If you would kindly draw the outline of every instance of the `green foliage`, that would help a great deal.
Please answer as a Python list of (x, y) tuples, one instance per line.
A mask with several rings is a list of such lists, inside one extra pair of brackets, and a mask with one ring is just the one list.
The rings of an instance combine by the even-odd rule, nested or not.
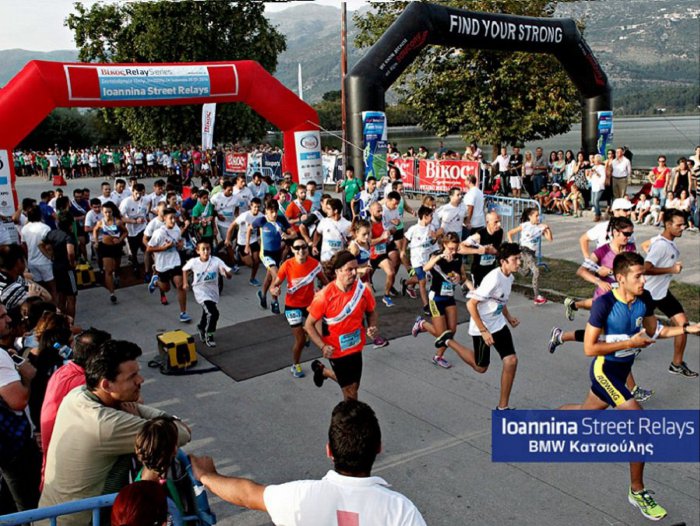
[(340, 101), (341, 97), (341, 90), (335, 90), (333, 91), (329, 91), (323, 94), (322, 96), (322, 100), (325, 101)]
[[(487, 144), (510, 144), (542, 139), (569, 131), (572, 123), (580, 118), (580, 96), (558, 61), (549, 55), (452, 48), (433, 46), (425, 49), (397, 82), (397, 89), (403, 102), (414, 110), (422, 127), (441, 136), (458, 133), (469, 141), (473, 140)], [(556, 3), (546, 0), (448, 0), (445, 5), (475, 11), (507, 13), (517, 15), (544, 17), (551, 16)], [(354, 17), (360, 33), (355, 42), (357, 46), (365, 47), (373, 45), (404, 9), (408, 2), (372, 4), (375, 9), (364, 15)]]
[(696, 113), (700, 103), (700, 89), (696, 86), (680, 85), (669, 85), (653, 87), (643, 87), (632, 85), (618, 87), (613, 100), (615, 115), (651, 115), (658, 114), (657, 108), (664, 108), (666, 113), (671, 114)]
[[(318, 113), (321, 126), (326, 130), (339, 130), (342, 128), (341, 101), (340, 90), (323, 93), (321, 101), (315, 104), (314, 108)], [(409, 106), (405, 104), (399, 104), (391, 106), (387, 106), (386, 109), (387, 120), (390, 126), (399, 126), (414, 125), (418, 123), (418, 116), (414, 110)]]
[[(285, 39), (264, 17), (264, 4), (260, 2), (198, 2), (190, 0), (178, 2), (159, 1), (155, 2), (95, 3), (89, 8), (78, 2), (75, 6), (75, 12), (67, 17), (66, 24), (74, 33), (80, 60), (88, 62), (186, 62), (254, 60), (271, 73), (275, 71), (279, 54), (286, 49)], [(199, 142), (201, 106), (184, 106), (102, 109), (105, 122), (122, 126), (138, 144), (156, 145), (164, 141), (170, 143)], [(243, 104), (228, 104), (217, 107), (216, 138), (227, 142), (247, 138), (256, 139), (262, 137), (271, 126)]]

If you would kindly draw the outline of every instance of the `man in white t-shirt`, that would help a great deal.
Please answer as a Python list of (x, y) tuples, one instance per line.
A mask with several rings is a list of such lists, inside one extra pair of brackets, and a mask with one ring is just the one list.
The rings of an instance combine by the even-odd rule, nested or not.
[(462, 239), (471, 234), (485, 227), (486, 223), (485, 219), (484, 204), (484, 195), (477, 185), (477, 177), (471, 174), (466, 181), (467, 192), (463, 199), (467, 209), (465, 221), (465, 226), (467, 230), (466, 235), (462, 235)]
[(239, 175), (236, 179), (232, 194), (235, 200), (236, 216), (237, 216), (249, 210), (250, 206), (250, 202), (254, 196), (251, 191), (246, 185), (245, 176)]
[(251, 273), (249, 281), (249, 285), (259, 287), (262, 283), (256, 279), (257, 272), (260, 264), (260, 254), (259, 229), (249, 229), (253, 222), (261, 216), (261, 200), (255, 197), (251, 201), (249, 210), (239, 215), (226, 231), (225, 238), (225, 246), (233, 248), (233, 244), (232, 240), (234, 231), (237, 229), (237, 239), (234, 250), (236, 259), (251, 268)]
[(268, 187), (267, 183), (263, 181), (261, 172), (255, 172), (252, 177), (251, 181), (248, 185), (248, 187), (254, 197), (257, 197), (262, 203), (266, 194), (268, 193)]
[(320, 221), (314, 234), (313, 249), (315, 255), (317, 252), (316, 247), (320, 238), (322, 242), (321, 244), (320, 261), (324, 263), (330, 260), (332, 256), (347, 246), (347, 242), (350, 237), (351, 226), (351, 222), (346, 219), (342, 216), (343, 207), (342, 202), (338, 199), (332, 199), (328, 201), (327, 209), (330, 215)]
[(122, 202), (122, 201), (131, 195), (130, 191), (126, 190), (126, 182), (123, 178), (118, 178), (115, 182), (115, 189), (111, 193), (111, 201), (119, 208)]
[(614, 198), (624, 198), (626, 195), (627, 184), (631, 175), (631, 164), (628, 158), (624, 154), (623, 148), (616, 148), (616, 155), (612, 162), (612, 188)]
[(490, 364), (490, 347), (494, 347), (501, 357), (503, 365), (500, 383), (501, 387), (499, 403), (496, 410), (510, 410), (509, 401), (518, 363), (512, 336), (507, 324), (514, 328), (519, 325), (520, 321), (509, 313), (507, 306), (515, 273), (521, 267), (521, 249), (516, 243), (504, 243), (499, 248), (497, 256), (500, 265), (484, 277), (479, 286), (468, 294), (467, 308), (471, 317), (468, 331), (473, 341), (473, 350), (454, 340), (454, 333), (448, 330), (435, 340), (436, 348), (448, 346), (456, 352), (462, 359), (478, 373), (486, 373)]
[(128, 233), (127, 240), (131, 256), (132, 267), (135, 273), (139, 272), (138, 251), (140, 250), (144, 251), (143, 238), (143, 234), (147, 226), (148, 221), (147, 217), (148, 213), (149, 204), (147, 200), (144, 196), (145, 192), (145, 186), (141, 183), (136, 183), (131, 192), (131, 196), (123, 199), (120, 205), (120, 212)]
[(440, 227), (444, 233), (454, 232), (461, 237), (464, 224), (464, 220), (467, 214), (467, 207), (462, 201), (462, 194), (460, 188), (454, 187), (449, 190), (449, 202), (436, 210), (435, 215), (439, 220)]
[(409, 499), (389, 488), (388, 483), (381, 478), (371, 476), (371, 470), (377, 455), (381, 449), (381, 431), (374, 411), (365, 403), (355, 400), (348, 400), (339, 403), (333, 410), (325, 453), (334, 461), (334, 469), (329, 471), (323, 479), (294, 481), (283, 484), (265, 486), (248, 479), (219, 475), (211, 457), (190, 456), (195, 476), (207, 489), (232, 504), (268, 513), (275, 525), (296, 526), (358, 525), (367, 526), (424, 526), (425, 522), (419, 511)]
[[(645, 261), (645, 268), (646, 282), (644, 287), (650, 294), (657, 308), (677, 326), (686, 326), (690, 324), (682, 305), (669, 290), (670, 283), (674, 274), (679, 274), (684, 266), (680, 260), (680, 252), (675, 242), (676, 238), (681, 237), (686, 225), (685, 217), (681, 211), (672, 210), (664, 214), (664, 229), (662, 233), (652, 239)], [(669, 367), (669, 373), (678, 375), (688, 378), (698, 378), (698, 373), (689, 369), (683, 359), (688, 335), (684, 333), (674, 337), (674, 353), (673, 360)]]
[(42, 285), (48, 290), (55, 302), (57, 301), (57, 296), (54, 278), (52, 261), (49, 256), (51, 256), (50, 247), (43, 242), (47, 234), (51, 231), (50, 227), (42, 222), (42, 218), (41, 211), (37, 205), (28, 210), (27, 215), (28, 223), (22, 228), (21, 237), (28, 253), (27, 264), (34, 280)]
[(234, 189), (234, 183), (229, 179), (225, 179), (222, 184), (222, 190), (211, 197), (211, 203), (217, 216), (216, 223), (220, 234), (225, 239), (226, 233), (236, 217), (236, 209), (238, 204), (237, 197), (233, 195)]

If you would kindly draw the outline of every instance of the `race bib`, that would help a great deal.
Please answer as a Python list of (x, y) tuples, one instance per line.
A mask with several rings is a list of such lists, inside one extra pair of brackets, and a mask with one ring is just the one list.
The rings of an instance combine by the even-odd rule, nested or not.
[(499, 304), (496, 309), (494, 313), (494, 315), (498, 315), (502, 314), (504, 307), (504, 305), (503, 304)]
[(342, 241), (338, 240), (327, 240), (327, 243), (329, 248), (334, 250), (338, 250), (342, 249)]
[(383, 243), (375, 245), (375, 254), (380, 255), (386, 254), (387, 247), (385, 243)]
[(495, 255), (487, 254), (481, 256), (480, 261), (480, 265), (483, 266), (490, 266), (494, 264), (495, 262)]
[(452, 283), (446, 282), (441, 283), (440, 296), (445, 297), (453, 297), (454, 295), (454, 286)]
[(361, 329), (356, 329), (358, 330), (352, 332), (341, 335), (339, 337), (340, 348), (341, 352), (347, 350), (356, 346), (360, 344), (361, 340)]
[(302, 324), (302, 311), (299, 309), (285, 309), (284, 313), (287, 320), (290, 326), (294, 326)]

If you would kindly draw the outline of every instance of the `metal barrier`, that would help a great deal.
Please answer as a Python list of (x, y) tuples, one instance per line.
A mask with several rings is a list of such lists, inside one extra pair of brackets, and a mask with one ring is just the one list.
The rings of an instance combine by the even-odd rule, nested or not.
[[(114, 493), (112, 494), (99, 496), (61, 504), (53, 506), (39, 508), (31, 510), (0, 516), (0, 526), (15, 526), (36, 521), (45, 520), (49, 520), (50, 526), (56, 526), (58, 517), (88, 511), (92, 511), (92, 526), (100, 526), (100, 513), (102, 508), (111, 507), (118, 494)], [(185, 526), (185, 521), (198, 517), (183, 517), (174, 502), (168, 499), (168, 509), (171, 516), (173, 526)]]
[[(516, 198), (492, 195), (484, 195), (485, 212), (495, 211), (499, 214), (504, 235), (510, 230), (518, 226), (521, 222), (521, 218), (524, 211), (528, 208), (536, 208), (541, 213), (541, 207), (538, 201), (531, 199)], [(547, 265), (542, 260), (542, 242), (541, 237), (538, 244), (537, 257), (537, 264), (549, 270)]]

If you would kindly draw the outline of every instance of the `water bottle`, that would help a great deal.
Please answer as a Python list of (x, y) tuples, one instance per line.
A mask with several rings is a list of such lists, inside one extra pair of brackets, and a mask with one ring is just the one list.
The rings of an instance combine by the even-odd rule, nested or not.
[(72, 348), (66, 345), (62, 345), (56, 341), (53, 346), (64, 361), (65, 363), (71, 359), (73, 352)]

